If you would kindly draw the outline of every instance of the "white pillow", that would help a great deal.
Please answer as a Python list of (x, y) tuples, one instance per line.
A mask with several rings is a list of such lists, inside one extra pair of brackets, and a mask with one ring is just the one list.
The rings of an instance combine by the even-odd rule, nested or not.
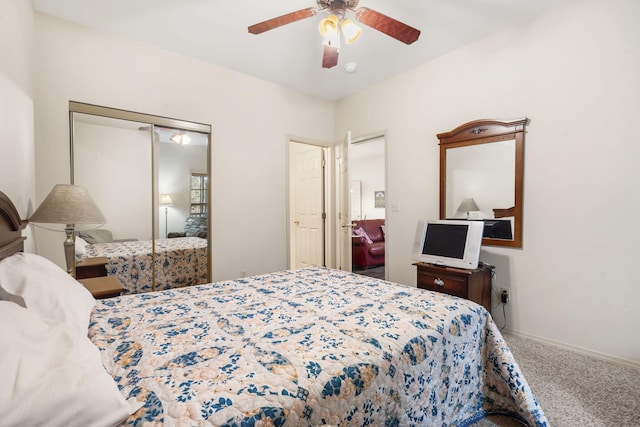
[(105, 371), (98, 348), (85, 336), (80, 336), (62, 324), (42, 319), (35, 313), (12, 302), (0, 301), (0, 424), (5, 427), (14, 426), (114, 426), (128, 417), (137, 408), (130, 405), (121, 393), (112, 377)]
[(80, 237), (76, 237), (75, 240), (75, 250), (76, 258), (78, 259), (82, 258), (82, 256), (86, 254), (86, 247), (90, 244)]
[(36, 254), (24, 253), (18, 253), (0, 261), (0, 287), (3, 291), (0, 295), (0, 299), (12, 301), (34, 311), (44, 319), (56, 321), (67, 324), (83, 335), (87, 335), (90, 315), (95, 305), (95, 300), (89, 291), (66, 272), (52, 262)]

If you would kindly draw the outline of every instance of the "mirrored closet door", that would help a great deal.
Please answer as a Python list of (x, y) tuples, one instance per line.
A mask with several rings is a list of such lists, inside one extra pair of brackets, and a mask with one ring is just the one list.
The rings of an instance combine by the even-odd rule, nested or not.
[(82, 244), (88, 243), (86, 257), (107, 257), (109, 274), (117, 275), (127, 293), (134, 293), (165, 289), (209, 282), (211, 277), (209, 220), (210, 204), (210, 141), (211, 129), (208, 125), (70, 101), (71, 169), (71, 183), (85, 186), (108, 221), (98, 229), (78, 232)]

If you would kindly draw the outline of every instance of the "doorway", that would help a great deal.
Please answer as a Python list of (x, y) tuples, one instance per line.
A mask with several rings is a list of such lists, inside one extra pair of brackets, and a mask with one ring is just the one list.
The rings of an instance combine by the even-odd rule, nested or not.
[(325, 147), (297, 141), (289, 140), (289, 192), (288, 222), (289, 245), (289, 265), (291, 269), (313, 266), (326, 266), (326, 196), (326, 176), (325, 171), (327, 151)]
[[(298, 268), (308, 265), (323, 265), (327, 267), (352, 271), (351, 218), (372, 219), (374, 216), (383, 220), (386, 216), (386, 197), (380, 198), (381, 194), (386, 195), (387, 166), (386, 149), (387, 138), (385, 132), (379, 132), (352, 141), (349, 132), (342, 143), (328, 144), (324, 145), (295, 138), (288, 138), (288, 213), (287, 217), (288, 261), (289, 268)], [(296, 170), (304, 164), (308, 164), (310, 160), (303, 160), (308, 152), (323, 152), (323, 167), (322, 192), (314, 185), (307, 191), (310, 185), (311, 179), (303, 178), (297, 185)], [(297, 218), (296, 206), (300, 204), (304, 205), (313, 203), (323, 205), (323, 211), (321, 215), (323, 231), (315, 231), (306, 226), (299, 230), (302, 220)], [(358, 188), (370, 193), (358, 195), (355, 203), (359, 206), (352, 212), (349, 185), (342, 185), (350, 180), (350, 169), (355, 167), (356, 175), (363, 177)], [(375, 270), (361, 271), (361, 273), (382, 278), (388, 277), (388, 269), (383, 265)], [(357, 172), (361, 165), (366, 166), (368, 162), (376, 171), (375, 178), (370, 177), (368, 172)], [(356, 160), (353, 166), (349, 155), (355, 146)], [(317, 213), (309, 213), (309, 217), (317, 218)], [(303, 249), (300, 253), (300, 245)]]
[(354, 241), (352, 249), (352, 272), (385, 280), (387, 276), (385, 269), (386, 259), (386, 180), (386, 138), (383, 133), (371, 136), (351, 140), (348, 159), (350, 186), (351, 221), (354, 226), (354, 234), (358, 234), (360, 238)]

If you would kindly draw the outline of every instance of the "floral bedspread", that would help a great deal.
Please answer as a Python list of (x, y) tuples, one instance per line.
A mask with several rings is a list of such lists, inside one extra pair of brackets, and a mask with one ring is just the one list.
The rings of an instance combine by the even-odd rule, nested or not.
[(535, 427), (548, 425), (544, 415), (499, 331), (484, 308), (470, 301), (340, 271), (323, 268), (305, 268), (192, 287), (99, 300), (93, 314), (88, 336), (102, 351), (103, 362), (126, 398), (134, 396), (145, 405), (128, 419), (125, 425), (302, 426), (338, 425), (351, 426), (464, 426), (492, 413), (510, 414)]
[[(107, 269), (107, 274), (115, 276), (119, 279), (125, 289), (125, 293), (139, 293), (207, 283), (208, 279), (207, 248), (207, 240), (196, 237), (185, 237), (181, 238), (161, 239), (155, 240), (155, 261), (152, 256), (152, 241), (133, 241), (93, 244), (86, 247), (86, 257), (96, 257), (103, 256), (108, 258)], [(152, 289), (152, 278), (155, 274), (155, 288)], [(155, 273), (151, 269), (155, 262)]]

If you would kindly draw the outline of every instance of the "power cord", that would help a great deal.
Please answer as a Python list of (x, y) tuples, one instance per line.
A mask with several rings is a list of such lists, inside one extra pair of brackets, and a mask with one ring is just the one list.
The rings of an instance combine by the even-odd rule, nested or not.
[(502, 327), (499, 327), (500, 332), (501, 331), (506, 328), (507, 324), (507, 319), (505, 307), (506, 303), (502, 302), (502, 299), (497, 290), (495, 286), (496, 279), (497, 275), (494, 266), (486, 263), (482, 264), (488, 266), (493, 267), (491, 271), (491, 285), (492, 301), (498, 301), (496, 304), (491, 306), (492, 310), (496, 308), (500, 305), (502, 305), (502, 308), (504, 323)]

